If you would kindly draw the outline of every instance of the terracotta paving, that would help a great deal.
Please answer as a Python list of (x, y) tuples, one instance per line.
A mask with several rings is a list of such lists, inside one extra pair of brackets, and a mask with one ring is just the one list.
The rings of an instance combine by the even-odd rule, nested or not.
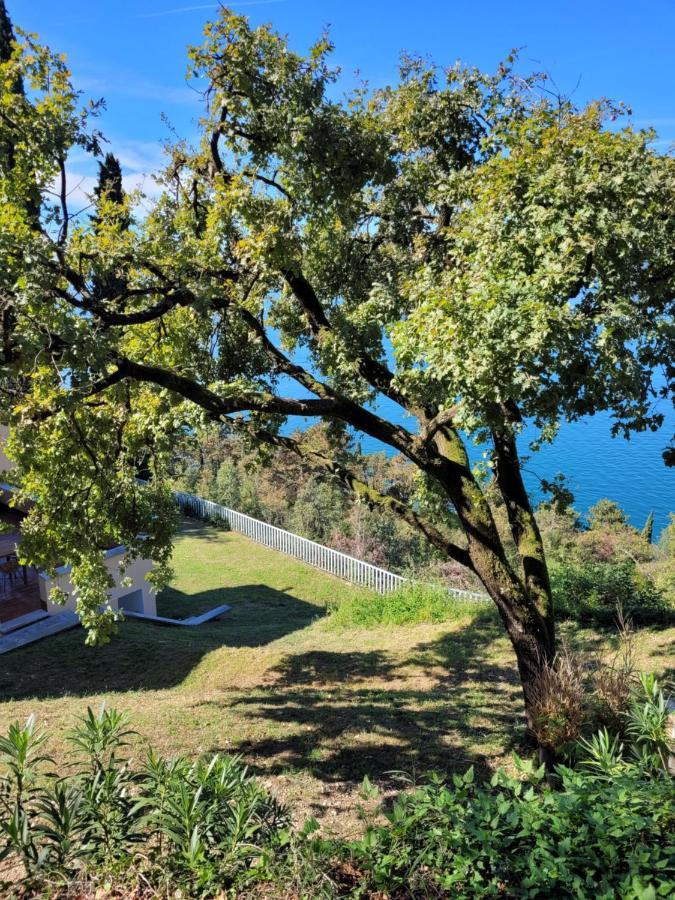
[[(0, 622), (5, 622), (17, 617), (41, 608), (41, 603), (39, 593), (39, 578), (36, 571), (28, 566), (25, 571), (21, 568), (11, 577), (4, 575), (0, 570)], [(0, 564), (4, 563), (9, 555), (16, 553), (17, 546), (20, 540), (20, 534), (17, 529), (9, 533), (0, 534)], [(0, 516), (5, 522), (9, 518), (6, 510), (2, 510)]]
[(24, 583), (23, 574), (21, 569), (12, 581), (4, 578), (0, 578), (0, 622), (4, 622), (35, 610), (42, 609), (39, 591), (39, 578), (35, 570), (27, 568), (27, 581)]

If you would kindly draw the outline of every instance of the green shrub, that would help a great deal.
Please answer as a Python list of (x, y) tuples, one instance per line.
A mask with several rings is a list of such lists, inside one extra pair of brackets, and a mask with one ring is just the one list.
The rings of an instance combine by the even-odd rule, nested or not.
[(402, 794), (387, 815), (387, 825), (369, 828), (363, 839), (351, 845), (350, 863), (358, 872), (363, 897), (370, 890), (398, 897), (448, 897), (459, 898), (508, 897), (645, 898), (672, 896), (675, 884), (673, 784), (668, 775), (650, 779), (634, 771), (622, 773), (611, 779), (560, 768), (560, 789), (547, 788), (543, 771), (522, 763), (526, 781), (498, 772), (488, 784), (475, 784), (473, 768), (447, 784), (437, 777), (411, 794)]
[[(22, 861), (26, 874), (21, 884), (3, 885), (7, 897), (75, 896), (124, 895), (200, 897), (249, 896), (455, 898), (507, 897), (652, 898), (671, 896), (675, 888), (673, 781), (664, 765), (665, 701), (656, 680), (645, 675), (629, 709), (629, 752), (604, 731), (586, 745), (578, 770), (559, 767), (560, 786), (550, 789), (542, 771), (516, 757), (520, 778), (499, 771), (489, 782), (477, 783), (472, 769), (448, 783), (434, 775), (412, 793), (403, 793), (386, 813), (386, 824), (369, 824), (359, 840), (321, 839), (312, 820), (294, 834), (289, 827), (289, 813), (249, 774), (238, 758), (217, 756), (192, 762), (183, 757), (167, 759), (149, 750), (144, 763), (134, 767), (124, 755), (133, 736), (123, 716), (113, 710), (88, 713), (66, 737), (72, 750), (70, 772), (62, 777), (51, 773), (51, 760), (44, 753), (45, 737), (30, 718), (24, 727), (14, 724), (0, 741), (0, 860)], [(369, 799), (377, 792), (369, 783), (363, 785)]]
[(225, 517), (218, 514), (214, 514), (209, 516), (207, 520), (206, 520), (208, 524), (222, 531), (230, 531), (231, 527), (228, 519)]
[(559, 616), (570, 618), (585, 624), (609, 625), (616, 619), (617, 609), (621, 608), (625, 617), (629, 618), (636, 624), (668, 624), (675, 616), (672, 606), (649, 578), (640, 572), (630, 560), (620, 563), (597, 563), (573, 560), (551, 566), (551, 580), (556, 611)]
[(408, 582), (394, 591), (384, 594), (377, 594), (373, 592), (363, 592), (340, 603), (331, 609), (330, 623), (336, 627), (367, 629), (382, 626), (396, 626), (429, 622), (434, 623), (461, 619), (491, 610), (490, 605), (479, 600), (463, 599), (451, 594), (445, 587)]
[(668, 760), (673, 748), (668, 731), (669, 708), (667, 699), (657, 678), (652, 674), (640, 673), (630, 692), (627, 707), (622, 717), (619, 733), (611, 735), (606, 727), (601, 729), (589, 739), (581, 739), (578, 743), (576, 758), (580, 767), (611, 777), (628, 770), (634, 770), (647, 774), (657, 774), (668, 769)]
[(168, 760), (149, 750), (144, 766), (135, 769), (121, 756), (132, 734), (119, 712), (102, 709), (97, 715), (90, 711), (66, 737), (72, 749), (73, 771), (62, 777), (45, 771), (51, 760), (42, 752), (46, 736), (37, 731), (32, 717), (23, 727), (15, 723), (0, 741), (0, 858), (23, 863), (25, 895), (41, 897), (44, 885), (106, 875), (122, 879), (142, 869), (144, 882), (180, 890), (184, 896), (211, 896), (234, 884), (242, 884), (256, 876), (272, 846), (284, 842), (289, 814), (246, 770), (239, 758), (215, 756), (192, 763), (184, 758)]

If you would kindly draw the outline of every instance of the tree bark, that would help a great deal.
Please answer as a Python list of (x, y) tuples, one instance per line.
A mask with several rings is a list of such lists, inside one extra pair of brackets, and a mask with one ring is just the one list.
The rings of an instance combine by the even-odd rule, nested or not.
[[(528, 730), (534, 731), (533, 708), (542, 667), (552, 663), (555, 655), (555, 635), (550, 588), (541, 538), (528, 502), (529, 524), (533, 523), (534, 531), (528, 531), (528, 552), (535, 556), (537, 562), (535, 579), (516, 572), (509, 561), (489, 504), (473, 474), (464, 443), (452, 426), (447, 424), (440, 427), (433, 440), (441, 459), (438, 476), (454, 506), (467, 539), (469, 556), (474, 570), (497, 608), (514, 650), (522, 687)], [(519, 547), (519, 556), (523, 564), (523, 555)]]

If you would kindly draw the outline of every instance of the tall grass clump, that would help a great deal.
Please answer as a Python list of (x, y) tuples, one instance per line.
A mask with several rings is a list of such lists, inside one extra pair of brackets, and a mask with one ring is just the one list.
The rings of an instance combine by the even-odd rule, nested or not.
[(407, 582), (394, 591), (384, 594), (369, 592), (360, 593), (330, 607), (330, 624), (337, 628), (357, 628), (365, 629), (383, 626), (399, 626), (423, 623), (437, 623), (467, 618), (485, 612), (491, 606), (478, 600), (464, 599), (452, 594), (443, 586)]

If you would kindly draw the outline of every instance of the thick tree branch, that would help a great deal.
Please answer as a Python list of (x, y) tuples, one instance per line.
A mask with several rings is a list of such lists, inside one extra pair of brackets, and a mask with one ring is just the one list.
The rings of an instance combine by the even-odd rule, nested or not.
[(253, 435), (262, 442), (291, 451), (305, 461), (338, 477), (363, 502), (371, 509), (387, 510), (424, 535), (431, 544), (462, 565), (473, 571), (473, 566), (468, 551), (456, 544), (437, 527), (414, 511), (410, 506), (396, 498), (379, 492), (360, 479), (345, 466), (322, 453), (305, 448), (295, 439), (272, 433), (263, 429), (250, 429)]
[(420, 432), (420, 440), (426, 445), (432, 442), (434, 437), (442, 428), (452, 425), (456, 412), (455, 408), (441, 410), (436, 416), (425, 423)]
[[(312, 334), (320, 341), (323, 333), (331, 333), (333, 329), (312, 286), (301, 272), (286, 268), (282, 274), (305, 313)], [(409, 400), (393, 386), (394, 376), (388, 368), (368, 354), (362, 351), (354, 356), (360, 375), (373, 387), (407, 410), (417, 414), (417, 410), (413, 408)]]
[[(130, 288), (115, 296), (103, 298), (108, 302), (119, 307), (129, 299), (156, 294), (162, 295), (162, 299), (144, 309), (123, 313), (110, 309), (100, 300), (94, 299), (88, 291), (84, 282), (79, 276), (75, 277), (71, 269), (65, 273), (69, 283), (80, 293), (81, 298), (73, 296), (70, 292), (57, 286), (53, 287), (53, 292), (80, 311), (92, 314), (104, 324), (110, 326), (127, 326), (146, 323), (160, 318), (177, 307), (193, 305), (198, 299), (192, 290), (169, 283), (162, 272), (161, 277), (165, 282), (163, 286), (153, 285), (146, 288)], [(233, 281), (237, 279), (237, 273), (230, 270), (224, 270), (217, 273), (220, 278)], [(153, 266), (151, 270), (157, 276), (157, 269)]]
[(336, 405), (335, 401), (327, 399), (311, 399), (307, 400), (279, 397), (271, 394), (253, 393), (248, 396), (226, 398), (219, 395), (192, 379), (160, 367), (138, 363), (123, 357), (117, 361), (117, 369), (126, 377), (139, 381), (151, 383), (169, 390), (196, 404), (216, 418), (236, 412), (253, 411), (274, 414), (308, 416), (333, 416)]
[[(194, 296), (191, 292), (178, 289), (166, 293), (160, 301), (144, 309), (128, 313), (121, 313), (110, 310), (102, 303), (89, 299), (80, 299), (63, 289), (55, 286), (54, 293), (79, 310), (93, 315), (103, 324), (109, 326), (126, 326), (146, 323), (160, 318), (173, 309), (178, 307), (191, 305), (194, 301)], [(140, 296), (139, 292), (132, 291), (113, 298), (113, 302), (120, 302), (133, 296)], [(158, 293), (153, 288), (142, 293)]]
[(58, 239), (59, 245), (64, 245), (67, 240), (69, 227), (69, 215), (67, 201), (67, 179), (64, 159), (60, 156), (59, 161), (60, 183), (59, 198), (61, 209), (62, 221)]
[(209, 143), (212, 161), (215, 171), (221, 175), (225, 175), (225, 170), (219, 150), (219, 142), (223, 126), (227, 117), (227, 107), (223, 105), (220, 112), (218, 123), (212, 132), (210, 138)]
[(331, 399), (336, 403), (333, 415), (369, 435), (393, 447), (418, 465), (423, 463), (424, 449), (419, 439), (407, 430), (384, 419), (320, 381), (307, 370), (291, 361), (269, 338), (263, 326), (252, 314), (242, 307), (236, 305), (236, 310), (256, 336), (276, 366), (277, 370), (290, 377), (320, 398)]

